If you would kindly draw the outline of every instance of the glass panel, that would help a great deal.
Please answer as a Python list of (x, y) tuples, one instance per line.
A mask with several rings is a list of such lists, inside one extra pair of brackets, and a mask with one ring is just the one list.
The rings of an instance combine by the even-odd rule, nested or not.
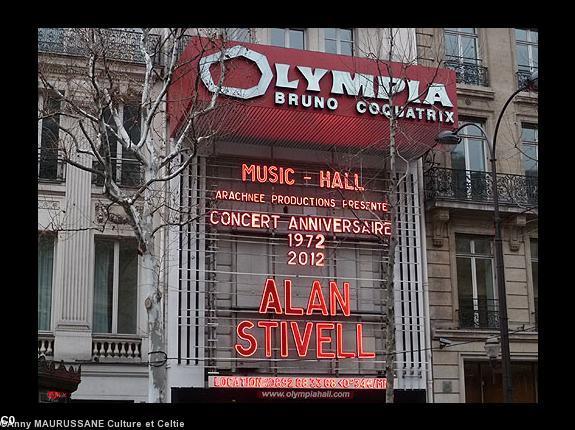
[(477, 239), (477, 238), (473, 240), (474, 244), (474, 254), (477, 255), (487, 255), (491, 256), (492, 254), (492, 243), (491, 239), (487, 238), (483, 239)]
[(290, 48), (299, 49), (304, 49), (304, 31), (298, 30), (290, 30), (289, 33), (289, 46)]
[[(140, 184), (140, 163), (132, 151), (122, 147), (121, 181), (122, 185), (133, 186)], [(132, 142), (138, 142), (141, 136), (140, 115), (139, 105), (124, 105), (123, 124), (131, 138)]]
[(457, 277), (459, 296), (461, 298), (468, 298), (468, 299), (473, 297), (472, 277), (471, 264), (471, 259), (466, 257), (457, 257), (456, 261), (457, 267)]
[(469, 166), (470, 170), (477, 171), (485, 172), (485, 160), (484, 145), (483, 140), (468, 139), (468, 148)]
[(517, 41), (527, 41), (527, 30), (519, 29), (515, 29), (515, 36)]
[(455, 35), (445, 33), (445, 45), (446, 55), (448, 58), (452, 57), (459, 58), (459, 53), (457, 36)]
[[(113, 132), (107, 129), (106, 130), (106, 138), (98, 149), (101, 156), (105, 159), (106, 148), (110, 152), (112, 171), (112, 176), (113, 180), (116, 180), (116, 167), (117, 145), (117, 139)], [(106, 124), (110, 125), (113, 130), (117, 130), (114, 119), (112, 117), (110, 109), (105, 108), (103, 113), (104, 121)], [(100, 171), (104, 171), (104, 167), (96, 160), (93, 168)], [(103, 178), (98, 176), (97, 179), (97, 185), (103, 185)]]
[(528, 141), (533, 142), (537, 141), (537, 128), (530, 126), (526, 126), (525, 124), (522, 128), (522, 140), (524, 141)]
[(336, 39), (336, 29), (334, 28), (325, 28), (324, 33), (325, 31), (325, 38), (328, 39)]
[(249, 42), (250, 40), (250, 29), (248, 28), (228, 28), (227, 31), (227, 35), (230, 40)]
[(463, 139), (454, 149), (451, 153), (451, 163), (452, 169), (457, 169), (466, 170), (465, 155), (465, 147)]
[(38, 238), (38, 330), (51, 330), (51, 303), (52, 285), (53, 269), (54, 247), (54, 238), (44, 236)]
[(466, 257), (457, 257), (456, 261), (457, 271), (457, 281), (459, 297), (459, 306), (460, 322), (462, 327), (473, 327), (475, 324), (475, 316), (473, 294), (473, 290), (471, 264), (472, 260)]
[(353, 53), (353, 46), (351, 42), (341, 42), (341, 52), (339, 52), (343, 55), (350, 55), (350, 57)]
[(471, 253), (471, 249), (470, 245), (471, 241), (468, 237), (456, 235), (456, 252), (459, 253)]
[(135, 243), (131, 241), (125, 242), (120, 242), (119, 267), (118, 314), (118, 324), (117, 329), (119, 333), (135, 334), (137, 322), (137, 292), (138, 258)]
[(271, 31), (271, 44), (275, 46), (284, 47), (285, 47), (285, 29), (281, 28), (272, 28)]
[[(483, 135), (481, 131), (477, 127), (473, 126), (470, 126), (463, 128), (460, 134), (461, 136), (465, 137), (469, 136), (474, 137), (483, 138)], [(478, 126), (483, 128), (483, 123), (479, 122), (469, 121), (462, 121), (462, 123), (467, 124), (474, 124)]]
[(522, 157), (526, 176), (538, 176), (538, 164), (537, 145), (531, 145), (523, 144), (523, 152)]
[(475, 258), (476, 268), (476, 277), (478, 298), (480, 302), (487, 300), (488, 307), (492, 307), (493, 303), (494, 295), (493, 282), (492, 261), (491, 259)]
[(532, 59), (533, 65), (534, 67), (538, 67), (538, 47), (534, 46), (532, 46)]
[(531, 259), (538, 259), (538, 240), (536, 239), (531, 239), (530, 242)]
[(352, 41), (352, 30), (350, 29), (339, 29), (340, 39), (342, 41)]
[(112, 333), (113, 289), (114, 250), (113, 241), (95, 240), (95, 263), (94, 286), (93, 325), (93, 332), (98, 333)]
[(54, 97), (48, 96), (44, 104), (44, 111), (40, 114), (44, 117), (42, 121), (42, 130), (40, 148), (40, 155), (39, 178), (50, 179), (56, 179), (58, 175), (57, 169), (58, 159), (59, 121), (60, 101)]
[(537, 44), (538, 42), (538, 32), (536, 31), (531, 30), (530, 33), (530, 41), (533, 43)]
[(462, 37), (461, 40), (462, 48), (462, 52), (463, 58), (467, 60), (472, 62), (476, 62), (477, 57), (476, 40), (475, 38), (467, 37)]
[(519, 67), (527, 67), (527, 70), (529, 70), (529, 60), (528, 45), (521, 44), (517, 44), (517, 63)]
[(125, 105), (123, 115), (123, 124), (132, 142), (135, 143), (139, 142), (141, 135), (141, 127), (140, 108), (140, 104), (134, 104), (132, 105)]
[(459, 28), (459, 31), (463, 33), (471, 34), (475, 34), (475, 28)]
[(325, 42), (325, 51), (326, 53), (330, 53), (337, 54), (337, 46), (335, 41), (333, 40), (326, 39)]

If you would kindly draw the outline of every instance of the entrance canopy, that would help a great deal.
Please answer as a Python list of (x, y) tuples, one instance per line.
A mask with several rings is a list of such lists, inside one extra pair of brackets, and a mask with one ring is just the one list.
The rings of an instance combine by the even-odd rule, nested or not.
[[(194, 36), (181, 55), (168, 96), (169, 129), (172, 137), (176, 137), (184, 130), (189, 119), (194, 117), (193, 126), (187, 131), (202, 135), (214, 133), (217, 138), (236, 142), (269, 145), (273, 144), (318, 149), (340, 148), (350, 150), (381, 151), (389, 147), (391, 112), (397, 116), (396, 143), (400, 154), (406, 158), (417, 158), (434, 145), (437, 132), (457, 127), (456, 75), (454, 71), (371, 59), (236, 42), (231, 42), (223, 47), (221, 43)], [(215, 109), (204, 115), (199, 112), (207, 107), (216, 93)], [(222, 62), (224, 66), (224, 79), (220, 80)]]

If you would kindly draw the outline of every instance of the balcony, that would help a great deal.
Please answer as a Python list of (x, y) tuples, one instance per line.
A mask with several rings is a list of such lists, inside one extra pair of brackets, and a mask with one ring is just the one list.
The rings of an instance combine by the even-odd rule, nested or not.
[(460, 328), (465, 329), (499, 329), (498, 300), (491, 299), (467, 297), (461, 297), (459, 310)]
[(444, 60), (444, 66), (455, 71), (456, 73), (456, 82), (465, 84), (489, 87), (488, 73), (488, 69), (474, 62), (462, 62), (458, 60)]
[[(89, 51), (85, 41), (86, 30), (77, 28), (38, 28), (38, 51), (44, 53), (60, 54), (72, 56), (87, 56)], [(108, 59), (144, 64), (145, 62), (144, 57), (140, 49), (140, 41), (141, 33), (134, 31), (114, 29), (99, 29), (100, 40), (101, 46), (103, 46)], [(157, 52), (154, 59), (159, 65), (161, 58), (159, 51), (160, 42), (161, 40), (159, 35), (150, 35), (148, 48), (153, 52)]]
[(38, 357), (43, 356), (47, 358), (52, 358), (54, 354), (54, 338), (53, 334), (49, 333), (38, 333)]
[(516, 72), (517, 80), (517, 88), (519, 88), (525, 85), (530, 79), (532, 75), (532, 74), (536, 69), (532, 70), (520, 70)]
[(106, 335), (94, 334), (92, 341), (92, 359), (99, 362), (141, 362), (142, 358), (142, 341), (141, 337), (130, 335)]
[(53, 153), (42, 153), (38, 155), (38, 182), (44, 182), (59, 183), (64, 182), (65, 179), (66, 163), (64, 159)]
[[(434, 167), (425, 173), (424, 181), (425, 185), (425, 197), (427, 203), (442, 201), (484, 203), (493, 204), (492, 181), (494, 176), (489, 172), (459, 170)], [(536, 208), (538, 203), (538, 182), (537, 177), (508, 174), (497, 174), (499, 201), (501, 205)]]

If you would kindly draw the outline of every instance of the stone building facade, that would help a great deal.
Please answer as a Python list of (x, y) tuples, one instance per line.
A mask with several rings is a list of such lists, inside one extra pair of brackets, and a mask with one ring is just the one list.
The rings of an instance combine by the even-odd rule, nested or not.
[[(494, 232), (493, 198), (491, 192), (490, 154), (488, 143), (477, 128), (470, 126), (461, 130), (462, 141), (452, 153), (436, 153), (432, 163), (430, 156), (425, 169), (428, 279), (433, 352), (433, 402), (487, 402), (502, 401), (500, 362), (489, 363), (484, 347), (486, 339), (499, 336), (497, 297), (493, 244)], [(514, 399), (520, 401), (537, 401), (538, 322), (537, 317), (538, 291), (538, 235), (537, 142), (538, 114), (537, 93), (523, 90), (511, 102), (505, 111), (497, 135), (496, 151), (500, 212), (503, 223), (503, 246)], [(436, 64), (440, 61), (457, 71), (459, 123), (472, 122), (482, 126), (492, 141), (498, 117), (508, 99), (538, 66), (538, 33), (535, 29), (488, 28), (418, 28), (417, 33), (419, 62), (423, 64)]]

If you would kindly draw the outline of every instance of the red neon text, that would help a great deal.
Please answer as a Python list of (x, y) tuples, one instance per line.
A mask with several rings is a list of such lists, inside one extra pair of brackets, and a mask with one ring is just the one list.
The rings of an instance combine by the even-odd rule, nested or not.
[[(316, 311), (326, 316), (330, 315), (335, 316), (337, 313), (337, 303), (342, 311), (343, 315), (350, 316), (350, 286), (348, 282), (343, 282), (343, 295), (334, 280), (329, 283), (329, 295), (330, 311), (328, 311), (322, 288), (320, 281), (316, 280), (312, 284), (312, 288), (309, 297), (305, 314), (310, 316)], [(275, 281), (273, 278), (268, 278), (265, 283), (261, 301), (259, 308), (259, 313), (264, 314), (271, 312), (278, 314), (284, 313)], [(286, 315), (303, 315), (303, 308), (292, 308), (292, 280), (284, 280), (284, 296), (286, 304)]]
[(345, 172), (343, 175), (343, 180), (341, 173), (336, 171), (332, 173), (329, 171), (320, 171), (319, 183), (320, 187), (324, 187), (336, 189), (341, 189), (357, 191), (363, 191), (366, 189), (360, 185), (359, 175), (357, 173), (353, 174), (353, 184), (350, 183), (349, 173)]
[[(311, 356), (318, 359), (347, 358), (369, 359), (375, 357), (375, 352), (365, 351), (363, 344), (363, 325), (359, 323), (355, 324), (356, 337), (355, 351), (346, 350), (343, 337), (343, 324), (330, 322), (307, 322), (302, 333), (297, 321), (260, 320), (256, 323), (258, 328), (263, 329), (264, 349), (264, 356), (270, 359), (273, 355), (273, 342), (274, 336), (279, 336), (280, 354), (283, 359), (289, 356), (289, 338), (293, 339), (293, 345), (297, 354), (301, 358), (307, 357), (312, 334), (315, 333), (315, 351)], [(249, 342), (247, 346), (236, 344), (235, 349), (242, 356), (249, 357), (255, 354), (258, 348), (256, 338), (250, 331), (255, 327), (251, 321), (241, 321), (237, 329), (239, 339)], [(331, 344), (335, 341), (335, 351), (328, 350), (325, 344)]]
[(245, 182), (250, 181), (252, 182), (267, 183), (265, 182), (292, 185), (296, 182), (291, 175), (295, 173), (294, 169), (275, 166), (259, 165), (250, 165), (242, 164), (242, 181)]

